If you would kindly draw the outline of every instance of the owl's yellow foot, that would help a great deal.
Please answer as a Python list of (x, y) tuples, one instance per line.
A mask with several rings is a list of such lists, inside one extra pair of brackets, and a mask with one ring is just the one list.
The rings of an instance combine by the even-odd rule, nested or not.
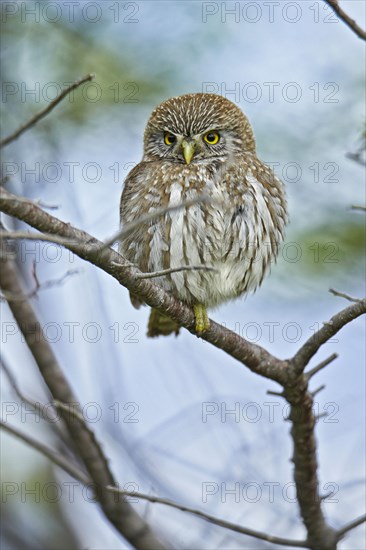
[(195, 305), (194, 306), (194, 311), (196, 322), (196, 332), (199, 334), (210, 328), (210, 324), (208, 316), (206, 307), (202, 304), (197, 304)]

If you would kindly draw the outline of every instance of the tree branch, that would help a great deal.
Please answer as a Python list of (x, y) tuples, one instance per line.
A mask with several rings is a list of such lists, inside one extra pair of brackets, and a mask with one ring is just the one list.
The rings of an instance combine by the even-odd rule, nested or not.
[[(104, 487), (115, 484), (114, 478), (109, 468), (108, 463), (93, 433), (81, 420), (61, 410), (61, 414), (77, 452), (96, 487), (97, 497), (106, 516), (119, 532), (135, 547), (142, 550), (163, 549), (164, 547), (151, 531), (149, 527), (128, 503), (116, 502), (111, 495)], [(25, 295), (23, 300), (9, 302), (9, 306), (31, 352), (43, 378), (54, 399), (63, 403), (74, 404), (75, 408), (79, 407), (77, 400), (64, 376), (50, 345), (44, 337), (42, 329), (33, 309)], [(0, 264), (0, 285), (5, 293), (10, 293), (20, 296), (23, 290), (19, 282), (19, 275), (14, 261), (2, 257)]]
[(366, 515), (364, 515), (360, 517), (347, 524), (342, 528), (337, 531), (337, 535), (338, 539), (339, 540), (344, 537), (344, 535), (348, 533), (350, 531), (359, 526), (363, 523), (366, 522)]
[[(366, 299), (350, 306), (337, 314), (304, 344), (291, 360), (280, 360), (258, 345), (248, 342), (243, 338), (229, 330), (211, 321), (210, 329), (204, 332), (201, 337), (245, 365), (255, 373), (280, 383), (284, 388), (283, 395), (291, 406), (289, 418), (292, 424), (294, 475), (301, 515), (308, 533), (307, 545), (314, 550), (335, 550), (337, 538), (336, 531), (327, 525), (321, 507), (321, 498), (318, 494), (318, 487), (316, 445), (314, 432), (316, 420), (312, 411), (313, 398), (308, 389), (309, 373), (303, 373), (305, 367), (321, 346), (348, 323), (366, 311)], [(47, 235), (79, 256), (113, 276), (119, 283), (141, 298), (144, 302), (164, 313), (195, 334), (195, 322), (193, 312), (184, 303), (180, 302), (147, 279), (138, 278), (138, 270), (115, 251), (85, 232), (71, 226), (45, 212), (32, 202), (25, 199), (18, 201), (17, 197), (2, 189), (0, 195), (0, 210), (21, 220)], [(317, 371), (335, 358), (332, 356), (312, 371)], [(66, 399), (58, 399), (63, 403), (67, 403)], [(115, 483), (105, 483), (109, 486), (115, 486)]]
[(0, 148), (4, 147), (15, 140), (26, 131), (34, 126), (38, 122), (47, 115), (68, 95), (74, 90), (86, 82), (93, 80), (95, 75), (89, 74), (84, 77), (78, 80), (60, 93), (49, 105), (38, 113), (33, 116), (30, 120), (19, 128), (14, 133), (0, 141)]
[(340, 292), (334, 289), (330, 288), (329, 291), (329, 292), (335, 296), (344, 298), (349, 301), (354, 303), (356, 302), (360, 302), (361, 300), (357, 298), (354, 298), (345, 293)]
[(0, 427), (9, 433), (10, 433), (40, 452), (55, 464), (64, 470), (71, 476), (85, 485), (91, 484), (91, 479), (81, 470), (69, 461), (67, 458), (44, 445), (25, 433), (20, 432), (17, 428), (11, 426), (6, 422), (0, 420)]
[(317, 352), (321, 346), (339, 332), (339, 330), (352, 321), (366, 312), (366, 299), (361, 299), (356, 303), (349, 306), (333, 316), (328, 322), (324, 323), (323, 327), (310, 337), (295, 355), (291, 361), (291, 363), (298, 374), (302, 372), (310, 360)]
[(335, 550), (337, 540), (336, 531), (327, 524), (321, 506), (322, 502), (319, 493), (318, 468), (316, 452), (315, 426), (316, 420), (313, 411), (313, 398), (308, 389), (308, 385), (303, 373), (295, 385), (285, 387), (284, 391), (286, 399), (291, 406), (289, 419), (292, 423), (291, 432), (293, 447), (294, 478), (296, 486), (296, 492), (302, 518), (308, 534), (308, 547), (314, 550)]
[(361, 39), (366, 41), (366, 32), (340, 7), (338, 0), (325, 0), (323, 1), (331, 7), (331, 8), (344, 23)]
[(226, 521), (196, 509), (189, 507), (166, 498), (158, 497), (134, 491), (133, 492), (122, 490), (116, 487), (110, 486), (108, 489), (121, 495), (130, 496), (142, 499), (152, 503), (156, 503), (168, 506), (177, 509), (181, 511), (190, 513), (214, 524), (238, 533), (250, 536), (255, 538), (261, 540), (284, 546), (307, 547), (307, 542), (283, 538), (270, 535), (263, 532), (250, 529), (231, 522)]
[(338, 358), (338, 354), (334, 353), (326, 359), (321, 362), (310, 370), (305, 373), (305, 377), (307, 381), (317, 373), (324, 368), (333, 361)]
[[(140, 297), (144, 302), (169, 316), (192, 333), (196, 334), (193, 310), (147, 279), (137, 279), (138, 270), (113, 249), (107, 248), (105, 244), (83, 231), (63, 222), (46, 212), (30, 201), (22, 197), (21, 200), (4, 189), (0, 187), (0, 210), (21, 220), (38, 230), (47, 233), (39, 236), (32, 234), (32, 239), (47, 240), (57, 243), (72, 251), (81, 258), (95, 265), (111, 275), (121, 284)], [(221, 349), (244, 364), (254, 372), (284, 384), (289, 375), (287, 362), (279, 360), (263, 348), (247, 341), (235, 333), (211, 321), (211, 327), (200, 337)], [(26, 239), (27, 232), (23, 232)]]
[[(192, 514), (218, 526), (261, 540), (284, 546), (301, 547), (307, 547), (306, 541), (300, 541), (273, 536), (259, 531), (252, 530), (216, 517), (198, 510), (170, 500), (168, 499), (146, 494), (136, 491), (126, 491), (114, 486), (108, 486), (107, 490), (122, 496), (139, 498), (148, 502), (161, 504)], [(91, 479), (81, 470), (71, 463), (67, 458), (56, 452), (29, 436), (21, 432), (7, 423), (0, 420), (0, 427), (20, 439), (45, 456), (53, 463), (58, 466), (84, 485), (88, 485), (92, 484)]]
[[(57, 286), (61, 286), (67, 278), (80, 272), (79, 270), (75, 269), (73, 270), (69, 270), (60, 277), (56, 279), (49, 280), (44, 283), (39, 283), (37, 279), (35, 288), (31, 291), (27, 293), (20, 296), (16, 296), (7, 294), (8, 295), (0, 295), (0, 300), (6, 301), (10, 301), (23, 300), (24, 296), (28, 299), (32, 298), (36, 296), (40, 290), (46, 290), (53, 287)], [(2, 238), (1, 231), (0, 233), (0, 239)]]
[(180, 272), (185, 271), (205, 271), (218, 272), (215, 268), (203, 265), (199, 266), (182, 266), (173, 268), (165, 269), (160, 271), (144, 273), (142, 272), (135, 275), (137, 279), (151, 279), (167, 275), (168, 274)]

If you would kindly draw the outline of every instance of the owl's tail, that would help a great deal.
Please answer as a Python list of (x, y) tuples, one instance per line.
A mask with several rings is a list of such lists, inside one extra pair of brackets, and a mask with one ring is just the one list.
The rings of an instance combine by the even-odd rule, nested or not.
[(148, 327), (147, 336), (150, 337), (166, 336), (173, 333), (177, 336), (179, 333), (180, 328), (178, 323), (167, 316), (161, 313), (157, 310), (152, 308), (150, 314), (148, 323)]

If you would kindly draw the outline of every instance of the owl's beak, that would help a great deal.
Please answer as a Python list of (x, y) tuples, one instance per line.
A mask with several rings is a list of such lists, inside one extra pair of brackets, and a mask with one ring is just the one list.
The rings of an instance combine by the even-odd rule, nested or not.
[(191, 141), (182, 140), (182, 144), (183, 154), (187, 165), (189, 165), (193, 157), (195, 150), (195, 143)]

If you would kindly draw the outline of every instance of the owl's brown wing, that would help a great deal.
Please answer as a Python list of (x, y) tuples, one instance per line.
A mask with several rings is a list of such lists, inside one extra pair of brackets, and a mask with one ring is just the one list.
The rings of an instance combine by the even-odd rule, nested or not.
[(230, 198), (229, 206), (225, 211), (225, 228), (223, 240), (223, 261), (229, 266), (232, 285), (236, 288), (238, 294), (254, 290), (261, 284), (264, 277), (278, 253), (279, 244), (283, 239), (283, 233), (287, 218), (285, 201), (281, 182), (274, 175), (271, 170), (256, 158), (251, 158), (250, 167), (244, 159), (228, 172), (226, 184)]
[[(125, 181), (120, 203), (120, 226), (125, 226), (139, 218), (144, 214), (142, 201), (139, 201), (140, 177), (144, 170), (144, 163), (140, 163), (132, 169), (128, 175)], [(134, 257), (133, 252), (130, 246), (133, 241), (134, 236), (121, 240), (119, 244), (119, 253), (134, 264)], [(130, 292), (130, 299), (133, 306), (138, 309), (143, 305), (145, 305), (138, 296)]]
[[(125, 227), (132, 223), (141, 220), (151, 212), (151, 208), (155, 209), (161, 207), (164, 199), (164, 191), (159, 184), (159, 165), (155, 162), (141, 162), (134, 167), (128, 175), (125, 181), (120, 204), (120, 218), (121, 226)], [(149, 260), (151, 252), (150, 244), (151, 238), (150, 228), (154, 223), (155, 219), (146, 223), (136, 224), (132, 230), (124, 236), (119, 245), (119, 251), (126, 259), (135, 265), (143, 272), (149, 271)], [(132, 305), (137, 308), (144, 304), (139, 297), (130, 292), (130, 297)]]
[(226, 241), (233, 240), (232, 232), (234, 228), (238, 245), (246, 249), (259, 246), (266, 241), (282, 241), (284, 228), (287, 222), (287, 209), (282, 182), (276, 177), (270, 168), (254, 157), (249, 168), (246, 162), (239, 163), (234, 169), (228, 173), (228, 178), (226, 182), (231, 198), (231, 203), (226, 218)]

